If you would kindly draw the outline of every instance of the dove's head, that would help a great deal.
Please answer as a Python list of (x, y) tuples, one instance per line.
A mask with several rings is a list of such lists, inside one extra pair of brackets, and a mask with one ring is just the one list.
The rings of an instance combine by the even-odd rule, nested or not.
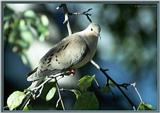
[(91, 23), (87, 28), (88, 29), (86, 29), (89, 34), (94, 36), (99, 37), (100, 36), (100, 32), (101, 30), (100, 25), (99, 25), (95, 23)]

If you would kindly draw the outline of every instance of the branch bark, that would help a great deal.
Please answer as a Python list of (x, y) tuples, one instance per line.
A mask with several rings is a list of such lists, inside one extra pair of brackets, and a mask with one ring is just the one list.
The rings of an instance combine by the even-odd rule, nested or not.
[[(27, 93), (25, 98), (24, 98), (22, 103), (19, 108), (19, 110), (23, 110), (24, 108), (29, 102), (32, 97), (34, 97), (34, 96), (39, 89), (39, 93), (36, 97), (35, 95), (35, 98), (38, 98), (41, 94), (43, 88), (45, 84), (52, 80), (53, 79), (55, 79), (56, 85), (58, 84), (57, 81), (57, 77), (61, 77), (60, 76), (64, 77), (64, 74), (68, 74), (64, 72), (61, 73), (57, 73), (59, 74), (49, 76), (49, 78), (48, 78), (38, 86), (34, 88), (29, 90), (30, 91), (26, 90), (26, 94)], [(62, 106), (65, 111), (64, 105), (62, 105)]]
[(71, 35), (72, 33), (71, 26), (70, 28), (69, 16), (74, 15), (85, 15), (90, 22), (92, 23), (92, 21), (90, 17), (92, 15), (88, 12), (92, 10), (92, 8), (90, 8), (86, 11), (82, 12), (79, 12), (71, 13), (68, 9), (66, 4), (62, 4), (56, 8), (57, 10), (61, 8), (63, 8), (64, 14), (65, 19), (64, 20), (63, 24), (66, 24), (67, 26), (68, 34)]
[(63, 110), (65, 110), (64, 102), (63, 102), (60, 90), (59, 85), (56, 78), (55, 77), (57, 91), (58, 91), (59, 98), (56, 105), (57, 107), (60, 100)]
[(121, 85), (120, 85), (111, 78), (106, 72), (106, 70), (101, 68), (97, 63), (92, 60), (91, 59), (91, 64), (104, 74), (108, 80), (111, 80), (116, 86), (124, 96), (126, 98), (133, 108), (134, 110), (135, 106), (135, 105), (131, 100), (125, 93), (121, 88)]

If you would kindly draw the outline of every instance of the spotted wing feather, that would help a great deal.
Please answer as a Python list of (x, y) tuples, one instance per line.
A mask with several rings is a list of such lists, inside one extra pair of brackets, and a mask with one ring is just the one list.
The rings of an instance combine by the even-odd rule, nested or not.
[(70, 67), (75, 65), (79, 63), (87, 54), (86, 55), (87, 50), (87, 46), (84, 40), (78, 36), (74, 35), (71, 35), (71, 36), (64, 39), (59, 43), (57, 44), (44, 55), (40, 61), (38, 68), (36, 73), (28, 77), (27, 81), (34, 81), (45, 77), (51, 75), (58, 73), (67, 69)]

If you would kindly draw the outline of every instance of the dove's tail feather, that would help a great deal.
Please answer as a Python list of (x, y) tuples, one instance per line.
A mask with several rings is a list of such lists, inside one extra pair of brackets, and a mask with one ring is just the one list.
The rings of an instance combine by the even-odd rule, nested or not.
[(38, 68), (37, 66), (34, 70), (27, 74), (27, 76), (29, 76), (36, 72)]
[[(34, 91), (37, 87), (38, 89), (39, 90), (38, 86), (42, 84), (44, 82), (44, 78), (40, 77), (41, 78), (37, 78), (37, 69), (39, 68), (36, 68), (28, 74), (27, 81), (31, 81), (32, 83), (31, 84), (27, 89), (31, 91)], [(38, 91), (35, 92), (36, 94), (35, 93), (36, 97), (39, 97), (41, 93), (40, 91), (37, 96), (37, 93), (36, 92)], [(39, 89), (41, 90), (44, 88), (42, 87)]]
[(37, 71), (38, 67), (36, 68), (28, 74), (27, 81), (36, 81), (40, 79), (43, 79), (43, 76), (41, 77), (38, 76)]

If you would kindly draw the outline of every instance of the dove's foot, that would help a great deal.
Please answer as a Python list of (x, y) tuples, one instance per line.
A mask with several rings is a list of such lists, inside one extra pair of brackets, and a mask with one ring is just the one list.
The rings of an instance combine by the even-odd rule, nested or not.
[(70, 70), (66, 71), (66, 74), (70, 76), (74, 76), (76, 72), (75, 69), (68, 69)]

